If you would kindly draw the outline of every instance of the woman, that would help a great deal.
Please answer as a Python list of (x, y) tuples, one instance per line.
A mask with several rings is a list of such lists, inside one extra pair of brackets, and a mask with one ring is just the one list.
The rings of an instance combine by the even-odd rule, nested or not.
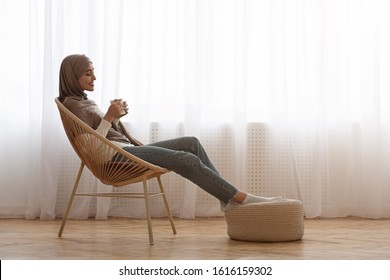
[(75, 54), (65, 57), (61, 64), (59, 80), (59, 98), (62, 103), (78, 117), (102, 135), (130, 153), (146, 161), (175, 172), (191, 181), (221, 201), (221, 210), (224, 211), (228, 208), (243, 204), (264, 202), (281, 199), (277, 197), (264, 197), (252, 195), (237, 189), (222, 178), (209, 159), (204, 149), (198, 140), (193, 137), (183, 137), (154, 143), (146, 145), (142, 145), (129, 135), (119, 119), (123, 114), (123, 110), (128, 113), (128, 104), (124, 101), (118, 100), (114, 100), (109, 107), (106, 113), (101, 112), (96, 103), (88, 98), (85, 91), (93, 91), (95, 78), (93, 64), (87, 56)]

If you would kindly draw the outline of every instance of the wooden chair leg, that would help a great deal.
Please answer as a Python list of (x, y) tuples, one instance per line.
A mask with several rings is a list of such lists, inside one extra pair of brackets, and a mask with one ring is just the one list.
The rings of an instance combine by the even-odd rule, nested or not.
[(154, 244), (152, 226), (151, 215), (150, 204), (148, 188), (146, 180), (143, 180), (144, 195), (145, 200), (146, 214), (149, 235), (150, 245), (152, 245)]
[(172, 215), (168, 202), (167, 197), (166, 199), (165, 191), (163, 187), (163, 185), (160, 176), (157, 177), (157, 178), (160, 190), (160, 191), (162, 194), (163, 199), (166, 211), (169, 218), (173, 233), (176, 234), (176, 230)]
[(63, 216), (61, 227), (58, 234), (58, 237), (61, 237), (65, 226), (66, 221), (72, 205), (74, 197), (76, 193), (79, 182), (83, 171), (84, 165), (84, 163), (81, 163), (80, 166), (78, 174), (75, 181), (73, 189), (70, 197), (68, 203), (66, 211), (64, 217)]

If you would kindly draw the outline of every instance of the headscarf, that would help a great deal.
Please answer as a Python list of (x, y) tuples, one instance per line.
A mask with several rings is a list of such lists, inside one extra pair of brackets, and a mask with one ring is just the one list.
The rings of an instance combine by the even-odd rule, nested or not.
[(59, 76), (59, 98), (62, 103), (66, 97), (75, 96), (80, 97), (83, 99), (87, 99), (87, 96), (83, 89), (79, 85), (78, 81), (92, 62), (90, 60), (87, 56), (78, 54), (73, 54), (75, 55), (70, 55), (64, 58), (61, 64)]

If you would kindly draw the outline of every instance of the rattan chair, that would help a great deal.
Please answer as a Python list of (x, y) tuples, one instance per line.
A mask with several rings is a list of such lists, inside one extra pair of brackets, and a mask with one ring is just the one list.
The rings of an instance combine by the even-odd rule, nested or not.
[[(176, 234), (176, 230), (160, 176), (170, 171), (147, 162), (127, 152), (118, 146), (114, 144), (98, 133), (78, 118), (69, 110), (56, 97), (55, 101), (59, 110), (64, 129), (70, 142), (81, 161), (80, 167), (74, 185), (58, 235), (58, 237), (61, 237), (75, 196), (113, 197), (134, 198), (142, 198), (145, 200), (146, 214), (150, 244), (154, 244), (151, 218), (150, 205), (150, 198), (158, 196), (162, 196), (168, 217), (174, 234)], [(78, 186), (85, 165), (103, 184), (115, 187), (120, 187), (139, 182), (143, 182), (143, 192), (127, 193), (129, 192), (92, 193), (78, 192)], [(160, 191), (158, 192), (149, 192), (147, 181), (154, 178), (157, 179)]]

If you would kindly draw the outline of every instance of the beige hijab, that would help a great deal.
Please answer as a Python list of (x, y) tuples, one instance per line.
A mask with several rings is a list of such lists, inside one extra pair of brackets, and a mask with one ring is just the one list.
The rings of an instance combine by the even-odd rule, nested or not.
[(59, 80), (59, 98), (62, 103), (66, 97), (75, 96), (80, 97), (83, 99), (87, 99), (87, 95), (81, 88), (78, 82), (79, 78), (83, 75), (84, 72), (89, 66), (92, 63), (88, 57), (84, 55), (74, 54), (75, 55), (70, 55), (64, 58), (61, 65), (60, 69)]

